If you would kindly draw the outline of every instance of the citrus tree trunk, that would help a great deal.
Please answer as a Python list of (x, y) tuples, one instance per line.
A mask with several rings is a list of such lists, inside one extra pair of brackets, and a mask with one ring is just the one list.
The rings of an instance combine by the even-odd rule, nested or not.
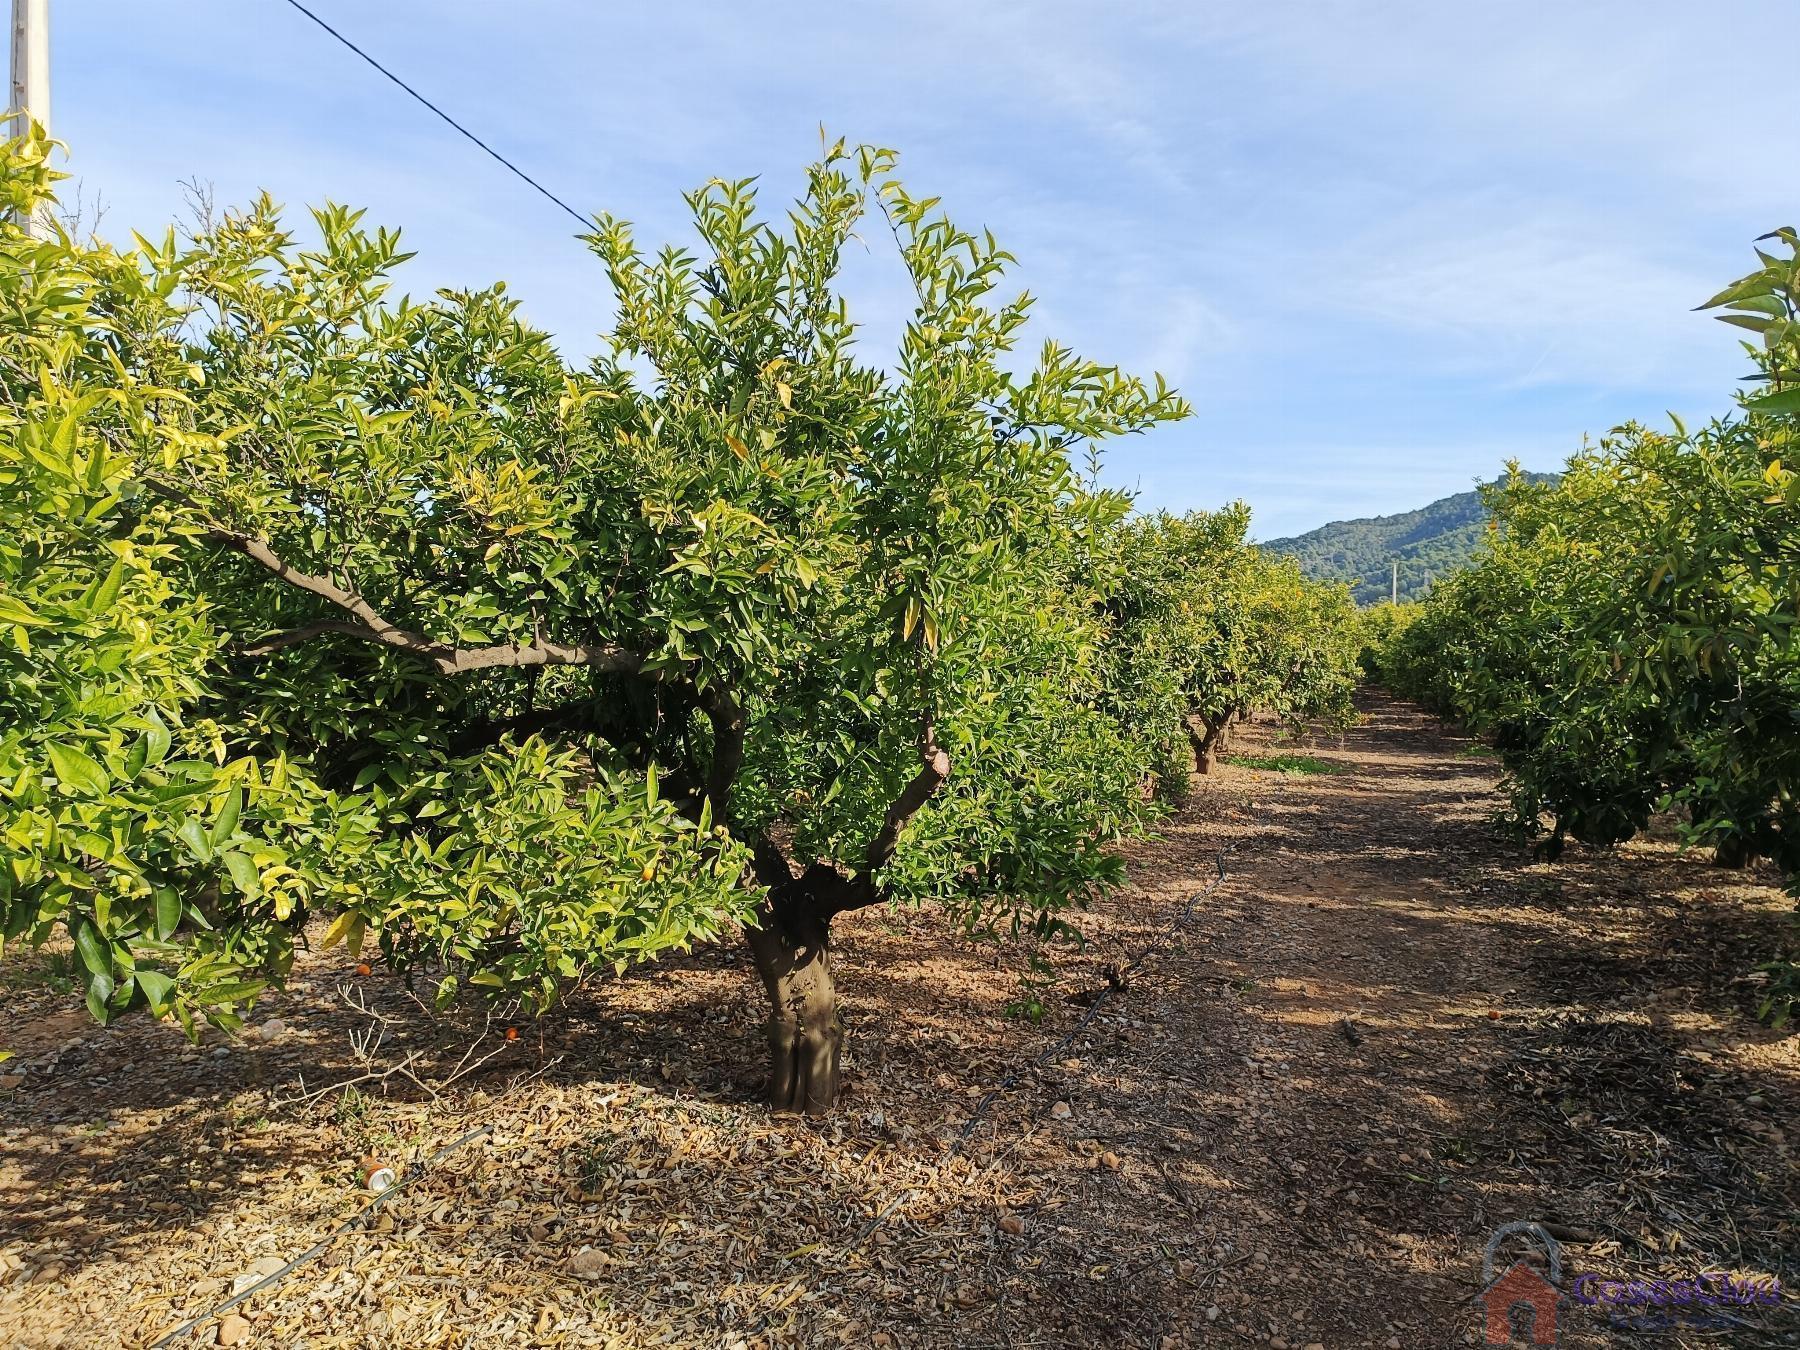
[[(768, 1033), (771, 1061), (768, 1095), (773, 1108), (822, 1115), (832, 1110), (839, 1094), (843, 1027), (839, 1016), (830, 947), (830, 925), (835, 915), (881, 903), (887, 895), (875, 879), (893, 858), (900, 832), (950, 774), (950, 756), (936, 743), (933, 719), (926, 713), (920, 719), (918, 742), (919, 769), (889, 806), (856, 871), (846, 871), (827, 861), (813, 861), (797, 876), (782, 849), (766, 835), (752, 839), (752, 874), (768, 897), (745, 934), (771, 1006)], [(725, 790), (716, 790), (714, 801), (725, 798)]]
[(827, 1113), (837, 1101), (843, 1035), (831, 965), (828, 919), (787, 915), (775, 912), (760, 925), (746, 929), (749, 944), (771, 1006), (768, 1028), (770, 1054), (769, 1101), (773, 1108), (815, 1115)]
[(1214, 723), (1200, 717), (1200, 728), (1196, 728), (1192, 720), (1185, 724), (1194, 757), (1195, 773), (1206, 776), (1212, 772), (1224, 729), (1223, 723)]
[(1742, 834), (1734, 834), (1725, 838), (1716, 846), (1713, 859), (1714, 865), (1728, 869), (1741, 869), (1747, 867), (1754, 857), (1754, 850), (1750, 839)]

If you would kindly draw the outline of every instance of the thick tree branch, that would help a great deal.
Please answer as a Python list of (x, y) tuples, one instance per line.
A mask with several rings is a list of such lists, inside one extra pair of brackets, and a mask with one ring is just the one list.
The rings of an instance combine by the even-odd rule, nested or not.
[(260, 657), (306, 643), (320, 636), (334, 634), (366, 639), (369, 631), (362, 625), (347, 621), (324, 621), (285, 631), (277, 632), (256, 643), (232, 648), (233, 654), (248, 657)]
[(888, 808), (881, 828), (868, 847), (862, 869), (864, 876), (877, 871), (891, 861), (896, 848), (899, 834), (949, 776), (951, 765), (948, 753), (935, 740), (935, 722), (928, 713), (921, 717), (918, 743), (919, 770)]
[(717, 825), (728, 825), (731, 794), (744, 759), (746, 731), (746, 718), (741, 705), (731, 693), (720, 686), (714, 685), (703, 691), (700, 698), (712, 730), (712, 756), (706, 780), (706, 792), (711, 804), (712, 819)]
[[(888, 897), (874, 875), (892, 860), (901, 832), (950, 775), (950, 755), (936, 742), (934, 721), (927, 714), (921, 718), (918, 746), (919, 769), (887, 809), (881, 828), (868, 846), (861, 869), (849, 875), (826, 863), (814, 862), (797, 878), (784, 882), (777, 876), (772, 885), (768, 877), (776, 875), (773, 867), (758, 867), (759, 878), (770, 886), (772, 918), (785, 923), (827, 921), (835, 915), (879, 904)], [(781, 857), (777, 850), (771, 862)]]
[(286, 583), (314, 595), (352, 616), (356, 622), (335, 621), (310, 625), (288, 632), (275, 634), (243, 650), (244, 655), (265, 655), (322, 635), (336, 634), (391, 647), (428, 660), (443, 675), (455, 675), (483, 669), (565, 665), (579, 665), (608, 671), (635, 672), (643, 666), (643, 658), (613, 644), (579, 643), (567, 644), (539, 639), (528, 643), (505, 643), (473, 648), (457, 647), (387, 621), (360, 593), (340, 587), (330, 579), (302, 571), (282, 559), (265, 541), (238, 532), (215, 528), (208, 532), (207, 539), (258, 564)]

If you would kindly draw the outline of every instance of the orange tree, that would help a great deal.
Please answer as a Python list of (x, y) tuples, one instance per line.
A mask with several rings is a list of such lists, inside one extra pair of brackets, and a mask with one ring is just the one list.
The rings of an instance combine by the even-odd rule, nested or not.
[[(170, 234), (125, 253), (4, 233), (16, 303), (3, 338), (6, 515), (27, 542), (0, 554), (8, 727), (0, 744), (3, 826), (19, 852), (3, 893), (8, 938), (74, 933), (97, 1017), (141, 1004), (229, 1024), (291, 957), (290, 932), (312, 912), (330, 914), (327, 943), (372, 944), (389, 965), (430, 975), (445, 1001), (471, 985), (546, 1003), (571, 980), (742, 927), (769, 998), (770, 1097), (779, 1106), (822, 1111), (836, 1099), (842, 1034), (829, 952), (833, 917), (880, 901), (936, 902), (969, 929), (1055, 928), (1059, 911), (1118, 879), (1109, 843), (1142, 820), (1138, 745), (1104, 705), (1103, 608), (1070, 564), (1094, 524), (1070, 465), (1078, 450), (1186, 413), (1176, 395), (1048, 344), (1023, 376), (1008, 367), (1030, 300), (996, 295), (1008, 254), (904, 191), (889, 152), (836, 145), (779, 228), (760, 218), (750, 184), (713, 182), (689, 197), (700, 245), (643, 253), (624, 223), (602, 217), (590, 239), (617, 296), (617, 326), (589, 369), (569, 367), (497, 287), (410, 301), (389, 291), (400, 241), (340, 207), (315, 212), (317, 244), (300, 247), (266, 199), (183, 242)], [(889, 368), (861, 359), (837, 279), (841, 251), (871, 206), (892, 233), (916, 302)], [(47, 191), (40, 141), (10, 147), (6, 190), (23, 203)]]
[(1180, 791), (1188, 768), (1173, 759), (1173, 746), (1185, 738), (1196, 772), (1207, 773), (1233, 724), (1258, 710), (1292, 722), (1346, 719), (1356, 678), (1360, 627), (1346, 586), (1310, 581), (1293, 559), (1266, 554), (1247, 541), (1250, 511), (1241, 501), (1219, 511), (1135, 517), (1118, 527), (1111, 542), (1106, 599), (1114, 707), (1122, 723), (1136, 732), (1163, 785)]
[[(1787, 229), (1768, 237), (1787, 253), (1759, 249), (1760, 268), (1707, 303), (1763, 340), (1750, 346), (1759, 392), (1745, 397), (1737, 414), (1691, 431), (1677, 422), (1669, 433), (1627, 424), (1572, 459), (1559, 484), (1530, 484), (1515, 476), (1495, 490), (1496, 529), (1470, 569), (1437, 588), (1415, 622), (1392, 641), (1382, 663), (1397, 682), (1490, 734), (1506, 765), (1517, 826), (1554, 857), (1568, 836), (1600, 846), (1630, 838), (1659, 807), (1685, 809), (1691, 839), (1713, 846), (1724, 864), (1767, 856), (1791, 882), (1800, 879), (1800, 658), (1794, 641), (1800, 618), (1800, 478), (1791, 467), (1800, 392), (1800, 236)], [(1778, 965), (1767, 1011), (1783, 1010), (1794, 987), (1791, 967)]]

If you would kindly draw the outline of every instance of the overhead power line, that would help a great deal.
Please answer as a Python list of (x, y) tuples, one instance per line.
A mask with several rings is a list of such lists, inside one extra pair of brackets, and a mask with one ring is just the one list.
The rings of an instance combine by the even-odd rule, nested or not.
[(577, 211), (427, 98), (298, 0), (286, 0), (286, 2), (444, 122), (533, 189), (578, 222), (585, 230), (592, 229), (593, 221)]

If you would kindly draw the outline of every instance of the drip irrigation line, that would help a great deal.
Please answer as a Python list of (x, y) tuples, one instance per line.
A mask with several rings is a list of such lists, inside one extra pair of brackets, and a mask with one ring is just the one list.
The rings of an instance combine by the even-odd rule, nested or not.
[(402, 1179), (381, 1190), (359, 1211), (338, 1225), (312, 1246), (275, 1271), (207, 1311), (190, 1319), (151, 1344), (149, 1350), (161, 1350), (190, 1333), (205, 1322), (214, 1319), (280, 1281), (295, 1269), (322, 1254), (335, 1240), (379, 1211), (390, 1198), (426, 1174), (440, 1160), (469, 1143), (492, 1132), (493, 1125), (489, 1124), (467, 1132), (440, 1148)]
[(593, 229), (594, 222), (576, 210), (434, 103), (298, 0), (284, 0), (291, 6), (420, 104), (538, 193), (578, 222), (584, 232)]
[(1170, 938), (1190, 921), (1194, 908), (1226, 880), (1225, 858), (1236, 848), (1235, 842), (1224, 847), (1215, 858), (1216, 876), (1190, 897), (1138, 954), (1109, 981), (1070, 1030), (1030, 1060), (1012, 1067), (1002, 1079), (986, 1091), (926, 1182), (898, 1195), (874, 1215), (853, 1237), (846, 1248), (852, 1250), (858, 1247), (900, 1207), (924, 1194), (934, 1185), (947, 1165), (960, 1155), (993, 1102), (1016, 1085), (1027, 1069), (1037, 1068), (1063, 1052), (1083, 1034), (1111, 998), (1126, 987), (1126, 977), (1141, 970), (1148, 959), (1166, 946)]

